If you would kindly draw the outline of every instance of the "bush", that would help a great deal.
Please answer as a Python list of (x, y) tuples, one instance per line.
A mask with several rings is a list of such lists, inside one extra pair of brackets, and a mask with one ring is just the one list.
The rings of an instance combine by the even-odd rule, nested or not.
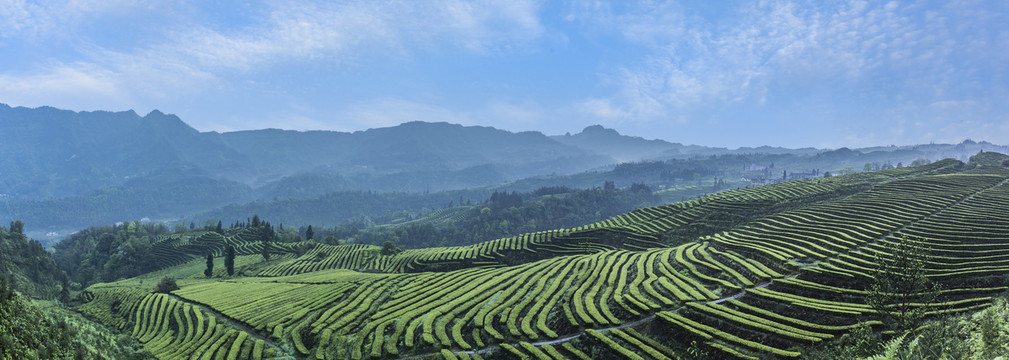
[(391, 241), (384, 242), (380, 251), (380, 254), (383, 255), (391, 256), (403, 251), (403, 248), (397, 247), (395, 243)]
[(175, 279), (168, 277), (164, 277), (157, 285), (154, 289), (155, 293), (169, 293), (172, 291), (180, 289), (177, 284)]

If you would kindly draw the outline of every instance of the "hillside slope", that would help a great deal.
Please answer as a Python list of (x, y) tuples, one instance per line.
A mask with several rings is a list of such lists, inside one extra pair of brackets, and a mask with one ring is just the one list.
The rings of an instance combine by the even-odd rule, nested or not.
[[(1002, 206), (1009, 200), (1009, 168), (983, 166), (966, 171), (962, 162), (950, 160), (921, 166), (723, 192), (695, 200), (639, 210), (586, 226), (529, 234), (462, 247), (418, 249), (391, 254), (369, 245), (316, 246), (299, 257), (260, 268), (258, 276), (205, 278), (187, 277), (171, 295), (154, 294), (130, 280), (89, 286), (80, 310), (108, 324), (129, 331), (160, 359), (194, 355), (247, 358), (288, 354), (313, 358), (567, 358), (794, 358), (857, 329), (892, 330), (883, 309), (865, 305), (877, 278), (876, 269), (895, 260), (903, 246), (914, 246), (927, 280), (942, 285), (935, 299), (919, 303), (897, 301), (884, 309), (909, 305), (927, 317), (972, 311), (988, 306), (992, 297), (1009, 289), (1009, 220)], [(921, 294), (897, 292), (898, 298), (910, 299)]]

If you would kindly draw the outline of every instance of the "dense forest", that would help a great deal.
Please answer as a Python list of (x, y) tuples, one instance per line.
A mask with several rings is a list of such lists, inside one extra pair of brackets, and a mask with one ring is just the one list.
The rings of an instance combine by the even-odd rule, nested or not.
[(0, 359), (148, 359), (154, 357), (144, 350), (141, 343), (129, 336), (109, 329), (71, 310), (71, 285), (67, 276), (38, 241), (28, 239), (24, 234), (24, 223), (18, 220), (11, 223), (9, 227), (0, 226)]
[(607, 182), (604, 186), (585, 190), (576, 190), (564, 187), (544, 187), (528, 193), (504, 192), (495, 192), (483, 203), (476, 205), (464, 205), (456, 208), (443, 210), (433, 214), (403, 223), (359, 229), (356, 224), (329, 229), (320, 228), (319, 233), (331, 233), (338, 239), (346, 239), (347, 243), (382, 244), (387, 241), (409, 248), (470, 245), (487, 240), (552, 229), (572, 227), (597, 221), (656, 203), (658, 199), (647, 185), (635, 184), (625, 189), (616, 189), (612, 182)]
[(12, 221), (9, 228), (0, 226), (0, 277), (4, 277), (8, 286), (29, 296), (52, 299), (69, 297), (69, 287), (67, 275), (60, 269), (46, 250), (39, 241), (26, 238), (24, 234), (24, 223), (19, 220)]
[(162, 224), (141, 224), (138, 220), (115, 225), (88, 228), (75, 233), (55, 246), (54, 259), (73, 281), (86, 286), (93, 283), (137, 276), (157, 269), (157, 254), (152, 251), (152, 245), (162, 236), (169, 233), (168, 227)]

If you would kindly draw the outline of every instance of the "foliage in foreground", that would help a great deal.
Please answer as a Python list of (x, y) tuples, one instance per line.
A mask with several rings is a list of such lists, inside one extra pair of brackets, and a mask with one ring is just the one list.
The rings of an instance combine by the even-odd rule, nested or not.
[(868, 359), (877, 360), (888, 359), (992, 359), (1009, 357), (1009, 297), (1003, 296), (994, 301), (989, 308), (970, 314), (959, 315), (933, 321), (914, 331), (905, 332), (890, 339), (885, 339), (878, 334), (872, 333), (868, 327), (858, 328), (847, 335), (841, 337), (833, 346), (807, 354), (806, 359)]
[(13, 288), (30, 297), (54, 299), (59, 297), (62, 290), (67, 288), (67, 276), (57, 265), (38, 241), (28, 239), (24, 234), (24, 223), (20, 221), (12, 221), (9, 229), (0, 225), (0, 277), (8, 276), (15, 285), (9, 285)]
[(66, 309), (61, 305), (50, 302), (33, 301), (18, 293), (4, 289), (4, 297), (0, 299), (0, 359), (145, 359), (152, 358), (135, 339), (123, 334), (117, 334)]

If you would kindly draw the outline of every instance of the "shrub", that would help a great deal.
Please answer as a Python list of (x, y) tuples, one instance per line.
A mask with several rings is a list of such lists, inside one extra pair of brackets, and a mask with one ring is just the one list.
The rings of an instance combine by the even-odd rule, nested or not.
[(157, 285), (154, 290), (155, 293), (169, 293), (172, 291), (180, 289), (177, 284), (175, 279), (168, 277), (164, 277)]

